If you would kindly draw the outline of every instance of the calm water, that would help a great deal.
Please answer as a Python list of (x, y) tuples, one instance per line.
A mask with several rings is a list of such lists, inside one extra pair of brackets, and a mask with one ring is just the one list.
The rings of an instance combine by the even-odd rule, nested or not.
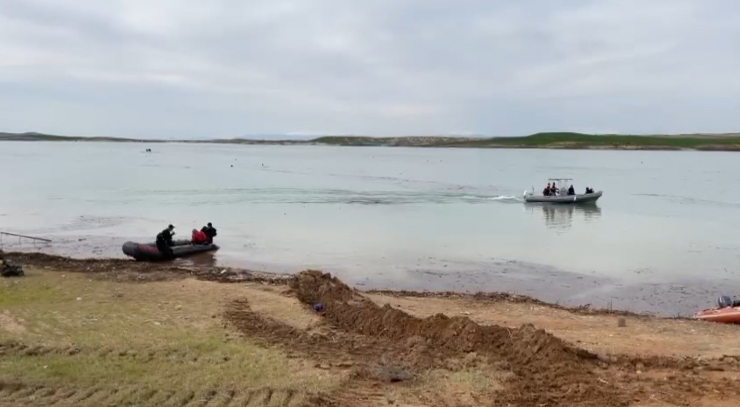
[[(211, 220), (218, 229), (221, 249), (215, 256), (203, 256), (194, 260), (286, 272), (311, 267), (332, 271), (350, 282), (367, 287), (443, 290), (512, 290), (552, 301), (579, 303), (672, 313), (687, 313), (711, 304), (720, 292), (740, 293), (740, 153), (369, 148), (95, 143), (30, 143), (2, 142), (0, 146), (0, 230), (51, 237), (55, 243), (38, 249), (82, 257), (122, 257), (120, 246), (126, 240), (149, 241), (170, 222), (176, 225), (180, 237)], [(579, 192), (588, 186), (605, 192), (595, 208), (526, 206), (520, 199), (525, 188), (542, 189), (548, 177), (574, 177)], [(5, 249), (17, 247), (18, 239), (2, 237)], [(23, 249), (35, 249), (24, 242)]]

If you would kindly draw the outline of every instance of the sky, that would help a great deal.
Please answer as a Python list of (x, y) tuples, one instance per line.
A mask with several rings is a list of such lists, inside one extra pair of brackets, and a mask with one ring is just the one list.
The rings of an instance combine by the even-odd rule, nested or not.
[(524, 135), (542, 131), (649, 133), (740, 132), (740, 3), (735, 0), (530, 0), (526, 1), (472, 0), (302, 0), (288, 1), (276, 0), (0, 0), (0, 131), (19, 132), (32, 131), (70, 135), (157, 138), (213, 138), (270, 135), (358, 134), (377, 136), (416, 135)]

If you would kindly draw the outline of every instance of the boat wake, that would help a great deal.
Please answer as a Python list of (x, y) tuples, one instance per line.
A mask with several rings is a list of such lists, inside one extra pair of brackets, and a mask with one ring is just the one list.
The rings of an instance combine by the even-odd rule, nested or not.
[(497, 197), (492, 197), (488, 199), (491, 201), (495, 201), (510, 202), (519, 203), (524, 202), (524, 199), (514, 196), (495, 196)]
[(159, 196), (166, 196), (174, 201), (181, 202), (185, 196), (190, 205), (211, 204), (240, 204), (244, 203), (267, 204), (340, 204), (378, 205), (431, 204), (453, 204), (458, 203), (483, 204), (495, 202), (510, 203), (520, 203), (523, 199), (508, 195), (498, 195), (478, 192), (474, 193), (468, 190), (366, 190), (291, 188), (241, 188), (239, 189), (220, 189), (201, 191), (182, 190), (178, 191), (162, 191)]

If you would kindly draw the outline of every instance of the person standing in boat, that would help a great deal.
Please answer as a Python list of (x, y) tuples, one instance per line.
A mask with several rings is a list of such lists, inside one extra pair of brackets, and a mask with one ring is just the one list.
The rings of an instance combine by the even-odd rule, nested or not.
[(559, 192), (559, 190), (556, 185), (555, 182), (553, 182), (551, 188), (551, 195), (553, 196), (557, 196)]
[(575, 190), (573, 185), (570, 185), (569, 189), (568, 190), (568, 195), (570, 196), (575, 195)]
[(207, 244), (213, 244), (213, 239), (217, 234), (217, 229), (213, 227), (211, 222), (208, 223), (208, 224), (201, 229), (201, 231), (205, 233), (208, 239), (207, 240)]
[(543, 196), (550, 196), (551, 191), (551, 187), (549, 182), (543, 191)]
[(174, 226), (170, 224), (170, 225), (156, 236), (156, 245), (161, 254), (166, 258), (170, 258), (173, 257), (173, 252), (171, 248), (173, 244)]

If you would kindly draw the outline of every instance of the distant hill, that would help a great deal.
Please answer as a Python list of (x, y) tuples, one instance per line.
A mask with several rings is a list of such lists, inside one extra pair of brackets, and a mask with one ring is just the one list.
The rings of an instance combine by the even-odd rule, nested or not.
[(457, 137), (394, 137), (380, 138), (356, 136), (336, 137), (322, 137), (311, 140), (312, 143), (345, 146), (398, 146), (421, 147), (476, 148), (537, 148), (560, 149), (636, 149), (674, 150), (683, 149), (740, 151), (740, 133), (726, 134), (662, 135), (629, 135), (609, 134), (601, 135), (566, 132), (535, 133), (529, 136), (517, 137), (469, 138)]
[(161, 142), (161, 140), (150, 140), (125, 138), (105, 137), (89, 137), (69, 136), (53, 135), (35, 132), (17, 133), (0, 132), (0, 141), (94, 141), (117, 142)]
[(0, 141), (27, 141), (128, 142), (163, 143), (167, 142), (188, 143), (237, 144), (270, 145), (309, 145), (362, 146), (473, 148), (536, 148), (559, 149), (611, 149), (634, 150), (677, 150), (684, 149), (705, 150), (740, 151), (740, 133), (713, 134), (657, 135), (589, 134), (569, 132), (548, 132), (519, 137), (489, 137), (412, 136), (398, 137), (339, 136), (327, 136), (310, 139), (253, 139), (243, 138), (188, 140), (141, 139), (104, 137), (76, 137), (44, 134), (32, 132), (26, 133), (0, 133)]

